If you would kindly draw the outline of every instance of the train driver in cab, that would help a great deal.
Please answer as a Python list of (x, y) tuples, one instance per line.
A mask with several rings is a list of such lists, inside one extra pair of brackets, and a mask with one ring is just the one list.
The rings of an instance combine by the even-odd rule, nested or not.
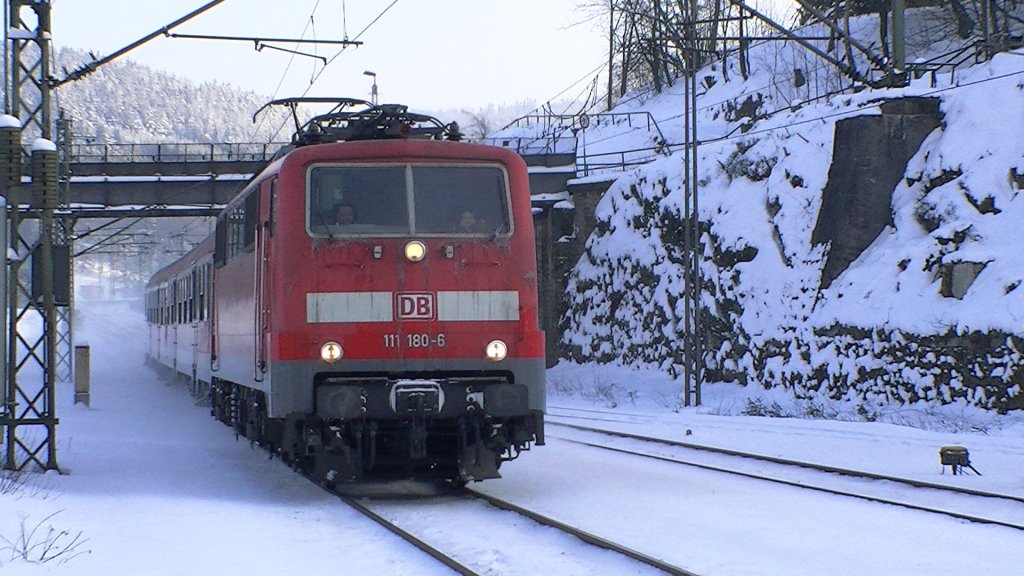
[(346, 203), (342, 203), (337, 206), (335, 210), (335, 218), (336, 224), (344, 226), (355, 224), (357, 220), (357, 213), (354, 205)]
[(456, 232), (464, 234), (476, 234), (484, 231), (486, 224), (485, 220), (479, 218), (472, 210), (466, 210), (461, 213), (456, 229)]

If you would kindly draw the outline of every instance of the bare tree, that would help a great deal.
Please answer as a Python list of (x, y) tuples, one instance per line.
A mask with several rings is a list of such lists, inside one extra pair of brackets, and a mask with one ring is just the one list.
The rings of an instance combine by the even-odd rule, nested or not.
[[(858, 69), (854, 48), (877, 69), (888, 69), (892, 42), (889, 26), (891, 0), (801, 0), (801, 7), (787, 25), (777, 6), (764, 3), (764, 12), (752, 10), (755, 0), (580, 0), (593, 17), (601, 15), (608, 24), (609, 46), (609, 89), (621, 97), (631, 90), (652, 89), (658, 93), (674, 84), (678, 78), (691, 74), (713, 61), (737, 57), (739, 72), (745, 79), (749, 72), (748, 48), (752, 38), (785, 33), (783, 29), (820, 21), (834, 38), (826, 51), (836, 53), (832, 58), (805, 42), (804, 46), (841, 69), (848, 76), (863, 81), (863, 71)], [(990, 52), (1005, 49), (1023, 35), (1022, 0), (906, 0), (906, 7), (946, 7), (958, 21), (958, 33), (962, 38), (977, 37)], [(880, 51), (855, 42), (850, 33), (850, 17), (877, 13)], [(775, 22), (764, 21), (765, 14)]]
[(462, 109), (461, 112), (470, 118), (466, 126), (460, 126), (461, 131), (472, 141), (477, 141), (486, 137), (493, 132), (494, 127), (489, 117), (481, 110), (476, 112), (466, 109)]
[(691, 0), (606, 0), (603, 7), (612, 13), (610, 32), (618, 61), (618, 68), (612, 72), (618, 77), (619, 97), (631, 88), (652, 87), (657, 93), (674, 84), (676, 78), (691, 72), (716, 57), (719, 38), (725, 34), (725, 20), (721, 20), (724, 0), (712, 0), (702, 3)]
[(766, 29), (730, 0), (591, 0), (583, 5), (593, 13), (602, 11), (609, 26), (609, 86), (616, 86), (619, 98), (629, 90), (652, 88), (657, 93), (674, 84), (678, 78), (694, 72), (712, 61), (737, 56), (741, 74), (745, 77), (749, 69), (746, 35), (764, 33)]

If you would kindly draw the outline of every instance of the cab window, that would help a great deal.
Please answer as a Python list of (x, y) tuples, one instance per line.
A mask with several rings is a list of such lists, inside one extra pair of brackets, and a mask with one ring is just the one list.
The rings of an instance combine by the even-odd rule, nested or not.
[(417, 233), (432, 234), (486, 236), (510, 232), (507, 196), (505, 192), (505, 173), (497, 167), (437, 167), (413, 166), (412, 171), (415, 213), (415, 229)]
[(308, 227), (314, 235), (402, 235), (408, 233), (408, 202), (404, 166), (364, 166), (360, 167), (321, 167), (312, 169), (309, 186)]
[(382, 166), (350, 165), (346, 166), (315, 166), (309, 172), (307, 202), (307, 229), (312, 236), (401, 236), (416, 235), (439, 236), (502, 236), (510, 234), (512, 229), (506, 172), (497, 166), (419, 165), (396, 165)]

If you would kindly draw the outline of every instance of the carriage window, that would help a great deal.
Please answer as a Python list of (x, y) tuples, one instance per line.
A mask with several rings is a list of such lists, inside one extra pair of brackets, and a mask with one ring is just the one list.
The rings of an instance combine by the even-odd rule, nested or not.
[(196, 280), (195, 278), (197, 293), (197, 306), (196, 313), (198, 321), (204, 321), (206, 318), (206, 265), (200, 265), (196, 270)]
[(308, 231), (315, 236), (404, 236), (408, 235), (481, 236), (508, 235), (512, 229), (505, 171), (494, 166), (395, 165), (391, 166), (315, 166), (309, 174), (308, 215)]
[(215, 260), (219, 268), (237, 256), (254, 251), (259, 212), (259, 199), (258, 190), (250, 193), (243, 202), (231, 208), (226, 214), (218, 218), (216, 225)]

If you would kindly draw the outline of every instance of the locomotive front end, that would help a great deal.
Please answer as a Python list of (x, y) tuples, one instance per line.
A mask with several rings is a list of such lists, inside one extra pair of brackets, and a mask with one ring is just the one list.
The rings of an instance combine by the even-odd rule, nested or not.
[(535, 443), (543, 444), (544, 384), (543, 335), (538, 326), (535, 247), (525, 166), (519, 157), (501, 149), (455, 143), (388, 141), (315, 146), (297, 151), (282, 170), (282, 180), (301, 178), (303, 193), (280, 199), (282, 214), (301, 214), (301, 225), (290, 228), (279, 218), (280, 235), (289, 237), (275, 258), (278, 283), (273, 292), (285, 295), (271, 347), (284, 361), (275, 368), (270, 405), (284, 420), (282, 451), (329, 481), (432, 476), (464, 482), (499, 477), (498, 467)]

